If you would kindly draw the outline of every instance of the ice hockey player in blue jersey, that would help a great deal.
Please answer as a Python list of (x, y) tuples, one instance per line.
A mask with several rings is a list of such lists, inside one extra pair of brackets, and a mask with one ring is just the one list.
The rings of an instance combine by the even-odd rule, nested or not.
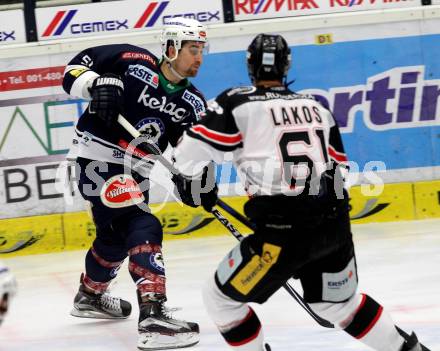
[[(300, 279), (304, 293), (303, 298), (315, 313), (373, 349), (380, 351), (421, 351), (427, 349), (419, 343), (414, 333), (410, 336), (397, 328), (384, 308), (368, 295), (357, 292), (358, 281), (357, 268), (349, 217), (348, 194), (344, 188), (343, 175), (346, 171), (347, 158), (337, 124), (331, 113), (312, 97), (298, 94), (287, 88), (284, 83), (291, 61), (290, 50), (284, 38), (278, 35), (259, 34), (250, 44), (247, 54), (248, 70), (253, 86), (228, 89), (213, 101), (202, 120), (187, 130), (175, 150), (175, 165), (185, 177), (174, 177), (183, 201), (193, 207), (201, 204), (208, 211), (215, 205), (215, 194), (202, 189), (198, 195), (192, 183), (198, 184), (207, 164), (213, 160), (221, 164), (225, 152), (233, 152), (233, 162), (250, 197), (244, 207), (245, 214), (256, 226), (255, 233), (245, 238), (226, 255), (203, 291), (206, 309), (231, 349), (239, 351), (270, 351), (270, 346), (265, 343), (260, 319), (248, 303), (263, 303), (290, 278)], [(294, 350), (295, 340), (293, 335), (290, 346)], [(208, 184), (206, 188), (216, 188)]]
[[(163, 151), (170, 145), (175, 146), (183, 131), (200, 118), (205, 109), (206, 102), (203, 96), (187, 79), (196, 76), (203, 60), (203, 54), (207, 39), (206, 28), (195, 20), (184, 18), (175, 18), (161, 31), (162, 57), (158, 58), (146, 49), (128, 44), (107, 45), (89, 48), (76, 55), (68, 64), (65, 71), (63, 86), (67, 93), (90, 101), (89, 105), (77, 122), (71, 154), (76, 154), (76, 167), (79, 191), (90, 204), (94, 222), (96, 226), (96, 237), (85, 258), (85, 273), (81, 275), (80, 285), (71, 314), (78, 317), (99, 318), (127, 318), (131, 312), (130, 302), (109, 295), (108, 288), (125, 258), (129, 257), (128, 269), (136, 285), (140, 311), (138, 328), (139, 334), (138, 348), (142, 350), (168, 349), (186, 347), (196, 344), (199, 339), (199, 326), (195, 323), (173, 319), (166, 310), (165, 269), (161, 250), (163, 233), (160, 221), (140, 205), (148, 203), (148, 187), (139, 187), (147, 180), (154, 161), (130, 171), (124, 170), (124, 155), (132, 138), (117, 122), (118, 114), (122, 115), (138, 130)], [(143, 151), (134, 149), (131, 153), (140, 157), (144, 155)]]

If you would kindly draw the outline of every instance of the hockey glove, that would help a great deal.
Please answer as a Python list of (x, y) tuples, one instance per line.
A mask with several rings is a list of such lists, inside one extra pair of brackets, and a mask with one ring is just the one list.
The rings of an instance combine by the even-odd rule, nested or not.
[(90, 92), (92, 99), (89, 106), (89, 112), (96, 115), (105, 122), (108, 128), (115, 125), (119, 114), (123, 112), (123, 96), (124, 86), (122, 81), (117, 75), (110, 73), (106, 73), (95, 79), (90, 90)]
[(205, 167), (201, 179), (194, 179), (179, 175), (173, 175), (172, 179), (176, 186), (181, 198), (182, 202), (187, 205), (193, 207), (197, 207), (201, 205), (207, 212), (211, 212), (217, 201), (218, 188), (213, 175), (213, 167)]

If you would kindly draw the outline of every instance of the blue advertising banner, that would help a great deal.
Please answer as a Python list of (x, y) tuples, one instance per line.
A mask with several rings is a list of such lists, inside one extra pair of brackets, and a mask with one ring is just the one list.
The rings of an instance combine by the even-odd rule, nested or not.
[[(440, 112), (437, 108), (440, 91), (440, 34), (419, 36), (342, 42), (329, 45), (308, 45), (291, 47), (293, 63), (287, 81), (293, 81), (291, 88), (298, 92), (312, 93), (333, 111), (342, 131), (345, 144), (350, 160), (358, 164), (361, 172), (369, 161), (382, 161), (388, 170), (405, 169), (440, 166)], [(211, 99), (228, 87), (236, 85), (249, 85), (245, 60), (245, 50), (208, 55), (201, 72), (194, 83)]]

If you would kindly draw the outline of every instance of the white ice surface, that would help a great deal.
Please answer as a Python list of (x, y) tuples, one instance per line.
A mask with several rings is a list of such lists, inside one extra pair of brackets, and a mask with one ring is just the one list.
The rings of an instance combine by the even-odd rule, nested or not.
[[(135, 308), (130, 319), (119, 321), (101, 321), (71, 317), (69, 313), (84, 263), (84, 251), (71, 252), (4, 259), (18, 278), (19, 292), (4, 323), (0, 328), (0, 351), (115, 351), (136, 350), (137, 330), (137, 306), (134, 285), (127, 271), (126, 263), (122, 268), (113, 291), (117, 295), (129, 299)], [(383, 305), (391, 314), (396, 324), (408, 331), (415, 330), (420, 338), (432, 351), (440, 349), (440, 219), (382, 224), (357, 225), (353, 227), (358, 263), (360, 281), (359, 290), (367, 293)], [(165, 242), (164, 249), (167, 274), (168, 305), (184, 308), (175, 316), (198, 322), (201, 328), (201, 342), (187, 351), (212, 351), (229, 350), (207, 315), (201, 301), (201, 286), (214, 271), (219, 261), (236, 243), (234, 238), (225, 236), (216, 238), (192, 239)], [(340, 331), (329, 330), (318, 326), (285, 291), (279, 291), (263, 306), (254, 306), (263, 323), (267, 341), (271, 344), (273, 351), (288, 351), (340, 350), (360, 351), (369, 349)], [(297, 282), (292, 282), (296, 289), (301, 289)]]

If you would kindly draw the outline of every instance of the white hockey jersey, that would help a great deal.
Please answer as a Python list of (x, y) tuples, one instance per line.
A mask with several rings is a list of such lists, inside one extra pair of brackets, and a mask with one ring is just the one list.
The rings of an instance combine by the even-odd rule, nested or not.
[(338, 164), (345, 164), (347, 160), (337, 125), (330, 111), (325, 108), (311, 96), (296, 94), (285, 87), (259, 88), (251, 86), (226, 90), (210, 103), (206, 114), (199, 123), (187, 130), (175, 150), (175, 166), (186, 175), (193, 176), (199, 174), (204, 165), (211, 160), (221, 164), (224, 160), (224, 152), (233, 152), (233, 162), (249, 195), (297, 194), (302, 192), (306, 186), (312, 182), (320, 179), (322, 173)]

